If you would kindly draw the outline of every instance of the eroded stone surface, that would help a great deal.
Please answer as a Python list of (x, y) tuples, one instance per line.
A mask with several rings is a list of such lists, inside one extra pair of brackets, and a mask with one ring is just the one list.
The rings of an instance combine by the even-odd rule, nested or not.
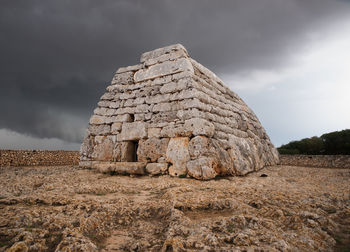
[(184, 124), (184, 127), (190, 131), (191, 131), (193, 135), (197, 136), (198, 135), (202, 135), (206, 136), (211, 137), (214, 135), (215, 129), (214, 125), (208, 121), (204, 119), (198, 118), (191, 118), (193, 119), (186, 120)]
[(143, 175), (145, 174), (145, 171), (146, 163), (142, 162), (120, 162), (92, 161), (92, 168), (96, 169), (100, 172), (105, 173), (128, 174)]
[[(281, 166), (267, 167), (256, 173), (249, 174), (245, 177), (232, 177), (202, 182), (165, 176), (158, 177), (118, 176), (97, 173), (92, 170), (70, 166), (12, 167), (0, 167), (0, 213), (1, 251), (6, 251), (11, 248), (22, 249), (30, 251), (163, 251), (169, 250), (188, 251), (299, 251), (345, 251), (348, 243), (350, 216), (350, 202), (346, 193), (350, 191), (350, 175), (348, 169), (321, 169), (305, 167)], [(269, 177), (260, 177), (263, 173)]]
[(182, 58), (175, 61), (169, 61), (161, 63), (160, 64), (151, 66), (147, 69), (141, 69), (136, 72), (134, 76), (134, 80), (135, 82), (139, 82), (155, 78), (186, 71), (190, 72), (194, 72), (192, 65), (188, 59)]
[(118, 141), (137, 140), (139, 140), (147, 137), (147, 129), (145, 123), (141, 122), (133, 122), (131, 123), (124, 123), (122, 126), (122, 128), (121, 132), (117, 137)]
[(99, 137), (95, 137), (96, 143), (95, 145), (92, 153), (91, 156), (93, 160), (110, 161), (114, 160), (113, 159), (113, 150), (114, 144), (111, 136), (99, 136)]
[(178, 137), (174, 138), (171, 138), (168, 144), (168, 147), (166, 153), (166, 160), (172, 164), (169, 168), (169, 174), (172, 176), (177, 176), (186, 175), (187, 173), (186, 162), (191, 159), (189, 153), (188, 149), (189, 139), (188, 137)]
[(216, 172), (218, 164), (217, 165), (217, 160), (214, 159), (216, 158), (208, 157), (200, 157), (200, 158), (193, 160), (187, 162), (187, 164), (188, 174), (193, 177), (197, 179), (201, 179), (206, 180), (214, 178), (219, 174)]
[(162, 139), (156, 138), (149, 138), (144, 140), (140, 140), (139, 142), (138, 151), (137, 149), (138, 160), (141, 161), (155, 162), (166, 153), (168, 145), (169, 139), (170, 138), (160, 138)]
[(166, 174), (165, 173), (167, 172), (168, 168), (168, 163), (148, 163), (146, 166), (146, 172), (152, 175)]

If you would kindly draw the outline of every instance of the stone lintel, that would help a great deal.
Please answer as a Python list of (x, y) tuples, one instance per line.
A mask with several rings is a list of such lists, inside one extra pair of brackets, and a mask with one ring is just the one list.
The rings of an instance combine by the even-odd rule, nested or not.
[(147, 137), (147, 128), (145, 123), (141, 122), (133, 122), (129, 123), (125, 122), (124, 124), (123, 122), (121, 133), (117, 135), (117, 139), (118, 141), (122, 141), (139, 140)]

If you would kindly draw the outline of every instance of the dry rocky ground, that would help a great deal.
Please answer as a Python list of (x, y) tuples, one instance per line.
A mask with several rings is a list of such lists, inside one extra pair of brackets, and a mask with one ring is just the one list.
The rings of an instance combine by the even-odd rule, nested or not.
[(324, 169), (283, 166), (277, 166), (265, 168), (259, 172), (245, 177), (232, 177), (206, 181), (183, 178), (173, 178), (168, 176), (148, 177), (111, 176), (69, 166), (58, 167), (0, 167), (0, 251), (99, 251), (335, 251), (349, 251), (350, 217), (350, 169)]

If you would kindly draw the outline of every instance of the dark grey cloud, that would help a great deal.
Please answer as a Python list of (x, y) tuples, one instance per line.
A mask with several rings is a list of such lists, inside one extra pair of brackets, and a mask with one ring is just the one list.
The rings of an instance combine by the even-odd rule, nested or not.
[(291, 63), (295, 58), (297, 53), (308, 47), (313, 40), (323, 40), (327, 35), (326, 31), (341, 25), (343, 20), (350, 15), (350, 3), (346, 1), (311, 0), (307, 1), (299, 0), (282, 1), (278, 0), (235, 1), (229, 0), (182, 0), (178, 1), (164, 0), (119, 0), (76, 0), (48, 1), (30, 0), (3, 0), (0, 4), (0, 128), (9, 129), (21, 133), (39, 137), (54, 137), (72, 142), (79, 142), (91, 112), (118, 67), (137, 63), (142, 52), (174, 43), (183, 43), (193, 57), (219, 74), (247, 72), (257, 69), (277, 70)]

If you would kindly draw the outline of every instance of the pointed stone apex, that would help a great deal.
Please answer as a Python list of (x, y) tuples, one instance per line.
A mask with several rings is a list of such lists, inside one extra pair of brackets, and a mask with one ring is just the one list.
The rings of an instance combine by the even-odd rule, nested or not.
[(156, 49), (142, 54), (140, 60), (141, 63), (146, 63), (147, 66), (147, 61), (151, 61), (162, 56), (165, 57), (162, 55), (168, 55), (168, 57), (173, 57), (178, 58), (182, 56), (187, 57), (188, 57), (188, 53), (184, 46), (180, 44), (176, 44), (172, 45), (161, 48)]

